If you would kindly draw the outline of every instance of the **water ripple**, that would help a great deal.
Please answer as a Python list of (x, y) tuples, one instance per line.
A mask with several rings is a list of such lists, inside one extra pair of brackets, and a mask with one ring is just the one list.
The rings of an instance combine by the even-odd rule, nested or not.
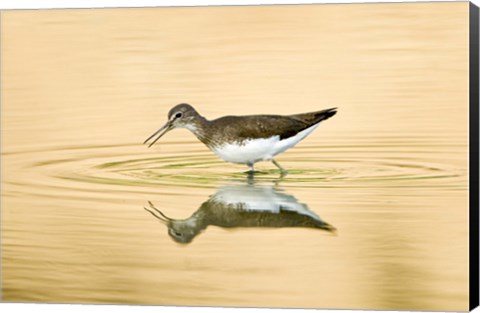
[[(82, 191), (115, 190), (123, 186), (129, 188), (128, 192), (146, 193), (159, 186), (173, 186), (195, 188), (214, 188), (226, 181), (245, 181), (247, 167), (224, 162), (197, 143), (187, 143), (183, 145), (174, 144), (162, 146), (161, 151), (144, 150), (138, 145), (115, 145), (96, 147), (78, 147), (53, 150), (29, 151), (25, 160), (30, 160), (22, 167), (32, 169), (38, 176), (27, 181), (17, 181), (12, 183), (77, 189)], [(372, 148), (346, 145), (339, 147), (304, 146), (293, 149), (277, 158), (282, 165), (289, 170), (289, 174), (281, 179), (278, 171), (271, 163), (263, 162), (256, 164), (259, 171), (255, 173), (255, 181), (280, 181), (283, 186), (306, 188), (393, 188), (423, 187), (447, 189), (459, 189), (465, 186), (466, 173), (455, 165), (454, 159), (433, 160), (431, 151), (409, 155), (390, 154), (388, 150), (384, 153), (378, 152), (383, 147), (374, 147), (377, 152), (368, 154), (364, 151)], [(10, 156), (22, 161), (22, 153), (18, 152)]]

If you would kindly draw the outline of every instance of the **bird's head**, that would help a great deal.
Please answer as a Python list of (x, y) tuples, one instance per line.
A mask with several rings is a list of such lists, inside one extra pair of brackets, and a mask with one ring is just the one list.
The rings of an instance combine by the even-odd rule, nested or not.
[(157, 136), (149, 145), (149, 147), (156, 143), (162, 136), (171, 130), (175, 128), (185, 128), (189, 129), (195, 133), (195, 125), (194, 121), (199, 115), (195, 109), (191, 105), (184, 103), (175, 106), (169, 111), (168, 115), (168, 119), (166, 123), (158, 130), (148, 138), (145, 140), (144, 144), (146, 143), (156, 136)]

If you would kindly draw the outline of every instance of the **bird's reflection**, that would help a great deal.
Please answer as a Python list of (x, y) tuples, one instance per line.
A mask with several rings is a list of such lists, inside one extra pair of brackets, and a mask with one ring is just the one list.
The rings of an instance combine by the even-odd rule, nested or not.
[(295, 227), (314, 228), (334, 232), (335, 228), (324, 221), (316, 214), (308, 209), (307, 205), (298, 202), (296, 198), (279, 190), (275, 187), (257, 186), (250, 184), (243, 185), (228, 185), (220, 187), (217, 192), (201, 205), (188, 219), (174, 219), (167, 216), (151, 203), (145, 209), (168, 227), (168, 232), (172, 239), (180, 243), (190, 243), (196, 236), (210, 225), (224, 228), (247, 227)]

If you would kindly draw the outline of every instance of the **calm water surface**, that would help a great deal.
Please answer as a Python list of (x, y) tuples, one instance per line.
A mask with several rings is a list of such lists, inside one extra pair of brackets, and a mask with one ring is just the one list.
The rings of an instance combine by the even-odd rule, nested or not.
[[(398, 4), (92, 10), (2, 11), (2, 148), (2, 297), (4, 301), (343, 308), (446, 310), (467, 310), (468, 297), (468, 177), (467, 115), (468, 101), (467, 24), (468, 3)], [(248, 167), (224, 163), (185, 130), (171, 131), (149, 150), (141, 142), (165, 122), (169, 108), (180, 102), (191, 102), (205, 117), (266, 113), (289, 114), (339, 107), (339, 114), (325, 122), (301, 144), (276, 158), (290, 173), (282, 178), (272, 163), (258, 163), (255, 178), (244, 174)]]

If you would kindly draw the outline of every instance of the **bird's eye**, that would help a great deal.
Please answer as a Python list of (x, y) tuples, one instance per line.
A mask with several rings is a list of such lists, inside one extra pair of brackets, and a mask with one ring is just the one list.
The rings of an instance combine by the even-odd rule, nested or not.
[(175, 114), (175, 118), (181, 118), (183, 114), (181, 113), (183, 112), (178, 112)]

